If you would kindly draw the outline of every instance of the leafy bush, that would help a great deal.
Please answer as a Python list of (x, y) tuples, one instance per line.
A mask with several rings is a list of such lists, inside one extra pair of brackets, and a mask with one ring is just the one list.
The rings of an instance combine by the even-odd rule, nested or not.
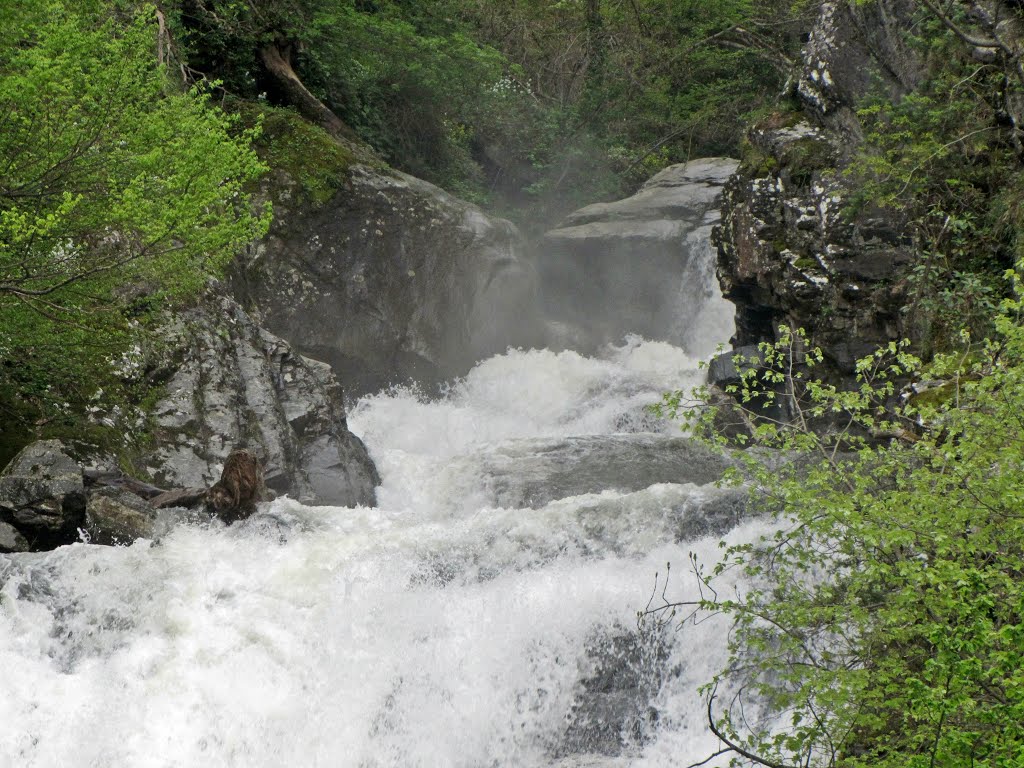
[[(992, 340), (937, 359), (926, 368), (896, 343), (859, 363), (857, 389), (843, 392), (811, 378), (820, 356), (783, 328), (781, 343), (763, 346), (761, 360), (749, 362), (735, 393), (757, 423), (752, 405), (764, 399), (789, 399), (794, 419), (786, 424), (760, 418), (751, 442), (787, 453), (789, 464), (768, 469), (757, 454), (747, 454), (744, 475), (761, 510), (775, 510), (776, 532), (753, 546), (728, 547), (714, 568), (693, 567), (708, 597), (697, 604), (653, 606), (643, 619), (656, 622), (685, 607), (688, 620), (710, 611), (732, 616), (731, 662), (706, 688), (711, 726), (740, 763), (774, 766), (861, 766), (875, 768), (1019, 767), (1024, 748), (1024, 493), (1024, 452), (1020, 416), (1024, 409), (1024, 330), (1019, 278), (1014, 278), (1018, 298), (1004, 302)], [(750, 587), (734, 598), (714, 593), (715, 580), (729, 569), (742, 569)], [(667, 397), (666, 408), (679, 412), (687, 401), (678, 393)], [(912, 377), (919, 383), (901, 395), (897, 383)], [(913, 395), (928, 386), (942, 397)], [(832, 429), (819, 429), (826, 417)]]

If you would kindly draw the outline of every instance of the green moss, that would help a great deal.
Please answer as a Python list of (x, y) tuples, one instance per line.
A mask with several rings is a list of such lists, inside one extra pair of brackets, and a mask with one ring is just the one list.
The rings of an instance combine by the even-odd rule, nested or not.
[(835, 162), (834, 149), (827, 141), (815, 136), (807, 136), (795, 140), (787, 144), (782, 153), (782, 163), (788, 173), (790, 181), (799, 185), (805, 185), (810, 183), (815, 171), (822, 171), (832, 166)]
[(956, 392), (955, 384), (952, 382), (947, 382), (940, 385), (929, 388), (919, 393), (913, 394), (909, 399), (908, 404), (914, 408), (919, 410), (923, 409), (928, 410), (935, 409), (939, 409), (950, 401)]
[(777, 159), (761, 150), (748, 140), (742, 140), (740, 147), (740, 160), (739, 173), (750, 178), (759, 178), (771, 175), (777, 171), (779, 166)]
[(311, 124), (294, 111), (276, 107), (261, 102), (239, 101), (229, 105), (240, 116), (242, 125), (247, 128), (262, 124), (262, 133), (253, 145), (261, 159), (274, 171), (283, 172), (296, 181), (305, 198), (316, 205), (324, 205), (345, 184), (352, 164), (364, 159), (357, 148), (334, 138), (318, 126)]
[(793, 266), (800, 270), (805, 271), (811, 269), (815, 269), (819, 267), (818, 263), (815, 259), (808, 257), (800, 257), (793, 262)]

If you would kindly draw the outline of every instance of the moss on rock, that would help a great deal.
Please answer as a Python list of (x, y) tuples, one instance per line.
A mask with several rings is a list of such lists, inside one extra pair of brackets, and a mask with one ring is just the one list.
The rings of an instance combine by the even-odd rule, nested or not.
[(239, 115), (243, 127), (251, 128), (261, 124), (262, 132), (253, 145), (261, 159), (275, 172), (283, 174), (295, 181), (300, 192), (307, 201), (319, 206), (325, 204), (347, 180), (351, 166), (356, 163), (378, 163), (368, 148), (338, 140), (289, 109), (275, 107), (262, 102), (236, 101), (230, 107)]

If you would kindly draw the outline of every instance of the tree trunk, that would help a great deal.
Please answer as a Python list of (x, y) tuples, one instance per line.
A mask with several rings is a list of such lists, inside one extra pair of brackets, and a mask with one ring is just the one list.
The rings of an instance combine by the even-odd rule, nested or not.
[(288, 48), (283, 49), (274, 43), (260, 49), (260, 58), (267, 72), (272, 78), (289, 104), (295, 107), (305, 118), (318, 125), (337, 138), (353, 140), (357, 138), (351, 128), (306, 88), (290, 63), (290, 52)]

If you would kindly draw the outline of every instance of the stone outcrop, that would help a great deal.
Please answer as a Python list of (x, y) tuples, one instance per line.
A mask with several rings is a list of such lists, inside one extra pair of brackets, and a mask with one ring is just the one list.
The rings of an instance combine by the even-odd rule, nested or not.
[(4, 524), (0, 532), (0, 546), (9, 551), (32, 549), (48, 549), (77, 539), (79, 529), (84, 523), (86, 507), (86, 496), (81, 467), (71, 456), (64, 444), (56, 440), (45, 440), (33, 443), (22, 450), (0, 474), (0, 523)]
[[(625, 333), (634, 332), (650, 338), (678, 342), (701, 354), (712, 351), (722, 328), (730, 325), (732, 308), (720, 300), (719, 288), (710, 276), (714, 255), (708, 241), (713, 227), (719, 222), (719, 208), (723, 186), (737, 168), (737, 161), (726, 158), (707, 158), (666, 168), (646, 182), (634, 196), (620, 201), (590, 205), (573, 213), (555, 229), (546, 234), (540, 264), (546, 315), (592, 345), (621, 340)], [(695, 350), (701, 343), (710, 347)]]
[(85, 531), (91, 543), (111, 545), (128, 544), (140, 538), (153, 539), (157, 529), (158, 513), (154, 506), (131, 492), (122, 488), (107, 487), (94, 490), (89, 494), (85, 516)]
[(261, 325), (285, 339), (302, 353), (329, 363), (351, 396), (410, 379), (429, 384), (466, 372), (475, 361), (511, 346), (534, 345), (541, 340), (539, 325), (534, 322), (536, 280), (531, 264), (524, 258), (522, 238), (512, 223), (487, 216), (477, 207), (453, 197), (433, 185), (396, 171), (355, 164), (337, 180), (341, 188), (325, 202), (303, 205), (301, 188), (283, 173), (276, 173), (266, 188), (275, 205), (275, 222), (269, 235), (240, 259), (231, 282), (234, 295), (253, 311)]
[(163, 378), (162, 393), (148, 414), (149, 432), (137, 462), (159, 487), (209, 487), (220, 475), (223, 462), (235, 447), (247, 447), (263, 461), (268, 487), (311, 503), (347, 506), (374, 504), (378, 474), (361, 441), (347, 429), (341, 390), (328, 365), (299, 355), (287, 343), (260, 327), (232, 299), (214, 294), (193, 308), (177, 315), (166, 333), (166, 346), (151, 378)]
[(870, 4), (826, 0), (804, 51), (804, 68), (797, 88), (803, 111), (773, 116), (751, 129), (740, 170), (725, 188), (722, 224), (714, 236), (719, 250), (718, 273), (724, 296), (736, 304), (735, 348), (775, 339), (779, 324), (807, 330), (813, 344), (822, 348), (832, 372), (848, 376), (855, 361), (885, 342), (906, 335), (901, 308), (906, 302), (904, 272), (913, 252), (907, 224), (897, 212), (864, 206), (851, 218), (843, 213), (854, 191), (843, 171), (862, 135), (854, 107), (872, 82), (879, 83), (895, 98), (910, 91), (920, 78), (920, 65), (902, 40), (914, 4), (906, 0), (883, 0)]

